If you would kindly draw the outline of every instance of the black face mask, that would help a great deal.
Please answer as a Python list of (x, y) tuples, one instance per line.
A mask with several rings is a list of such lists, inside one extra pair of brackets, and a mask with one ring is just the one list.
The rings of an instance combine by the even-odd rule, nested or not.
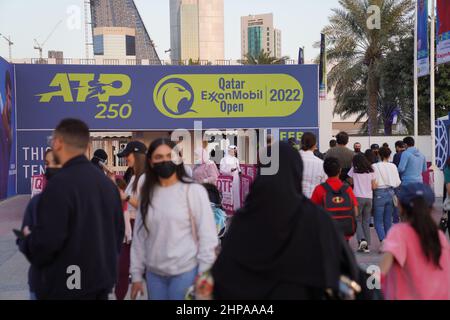
[(60, 168), (47, 168), (45, 172), (45, 176), (47, 180), (47, 181), (51, 179), (53, 176), (59, 172)]
[(360, 153), (361, 151), (362, 150), (357, 148), (355, 149), (354, 150), (355, 153)]
[(158, 177), (165, 179), (169, 178), (176, 172), (177, 166), (176, 164), (171, 161), (166, 161), (164, 162), (156, 163), (153, 165), (153, 169)]

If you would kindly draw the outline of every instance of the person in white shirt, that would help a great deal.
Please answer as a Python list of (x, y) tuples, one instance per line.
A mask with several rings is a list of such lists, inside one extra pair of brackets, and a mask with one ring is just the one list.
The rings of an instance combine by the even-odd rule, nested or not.
[(134, 173), (124, 191), (120, 190), (121, 198), (123, 202), (126, 202), (126, 210), (124, 210), (125, 226), (125, 237), (119, 259), (119, 270), (118, 281), (115, 288), (116, 300), (124, 300), (129, 287), (130, 254), (133, 228), (136, 217), (136, 212), (139, 206), (140, 192), (142, 184), (139, 177), (144, 176), (146, 161), (146, 146), (141, 142), (137, 141), (133, 141), (128, 143), (124, 150), (116, 155), (120, 158), (126, 158), (127, 166), (133, 168), (133, 173)]
[(207, 192), (203, 186), (193, 183), (187, 178), (182, 161), (172, 158), (175, 145), (170, 139), (157, 139), (150, 145), (147, 155), (148, 162), (145, 175), (140, 180), (142, 181), (141, 200), (137, 214), (131, 252), (131, 266), (130, 271), (132, 278), (131, 298), (135, 300), (138, 294), (143, 294), (144, 274), (146, 278), (148, 297), (152, 300), (183, 300), (190, 286), (192, 286), (196, 277), (211, 268), (216, 258), (215, 250), (218, 244), (218, 240), (214, 218)]
[(227, 155), (221, 160), (220, 165), (220, 173), (227, 176), (233, 176), (232, 194), (233, 192), (233, 207), (236, 212), (240, 207), (240, 179), (241, 169), (239, 160), (236, 156), (237, 152), (237, 146), (231, 145), (228, 149)]
[(317, 147), (317, 143), (315, 135), (312, 133), (306, 132), (308, 133), (304, 133), (301, 139), (301, 147), (300, 154), (303, 161), (303, 174), (302, 187), (303, 193), (307, 198), (311, 198), (314, 190), (317, 186), (325, 182), (327, 178), (323, 168), (323, 161), (314, 155), (314, 151), (315, 151)]
[(394, 210), (394, 196), (395, 194), (394, 189), (400, 186), (401, 182), (397, 168), (394, 163), (389, 163), (389, 159), (391, 155), (391, 149), (383, 147), (379, 151), (381, 162), (373, 164), (373, 167), (376, 178), (376, 183), (377, 187), (374, 191), (374, 198), (373, 202), (374, 212), (374, 222), (376, 231), (381, 243), (383, 241), (392, 225), (392, 217)]
[(128, 143), (124, 150), (116, 155), (120, 158), (126, 158), (128, 167), (132, 167), (134, 173), (129, 182), (125, 191), (121, 193), (122, 202), (123, 201), (127, 202), (126, 219), (126, 242), (130, 243), (132, 238), (131, 229), (131, 224), (133, 224), (136, 218), (136, 213), (139, 203), (140, 191), (139, 178), (145, 173), (146, 157), (146, 146), (141, 142), (137, 141), (133, 141)]

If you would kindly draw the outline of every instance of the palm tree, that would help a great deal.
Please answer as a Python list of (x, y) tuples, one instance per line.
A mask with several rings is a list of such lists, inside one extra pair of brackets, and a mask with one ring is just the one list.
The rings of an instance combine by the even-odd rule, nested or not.
[[(330, 24), (324, 28), (323, 32), (327, 37), (328, 45), (327, 56), (333, 66), (328, 76), (328, 82), (329, 88), (333, 87), (336, 99), (335, 113), (347, 116), (354, 114), (368, 116), (368, 128), (369, 134), (373, 135), (377, 133), (380, 124), (378, 120), (379, 115), (381, 90), (381, 82), (380, 66), (387, 53), (395, 49), (401, 39), (409, 36), (413, 26), (412, 14), (414, 7), (414, 1), (410, 0), (339, 0), (340, 8), (333, 9), (333, 14), (329, 19)], [(380, 15), (381, 27), (377, 28), (370, 24), (373, 12), (370, 7), (374, 5), (380, 9)]]
[(273, 57), (270, 52), (266, 52), (262, 49), (256, 56), (252, 55), (253, 54), (247, 53), (245, 56), (246, 60), (245, 60), (241, 63), (248, 65), (260, 65), (281, 64), (285, 64), (286, 60), (290, 59), (288, 58), (290, 57), (284, 56), (280, 58)]

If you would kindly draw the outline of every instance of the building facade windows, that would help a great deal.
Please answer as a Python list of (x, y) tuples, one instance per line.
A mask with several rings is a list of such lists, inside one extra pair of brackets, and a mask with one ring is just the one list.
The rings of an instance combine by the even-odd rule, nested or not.
[(211, 62), (224, 59), (224, 9), (223, 0), (170, 0), (171, 55), (171, 59), (175, 61), (181, 60), (185, 61), (190, 59), (195, 60), (207, 60)]
[[(134, 47), (134, 56), (138, 59), (149, 59), (154, 64), (160, 64), (159, 58), (154, 46), (153, 42), (150, 37), (133, 0), (90, 0), (93, 40), (94, 44), (95, 55), (107, 55), (120, 53), (120, 56), (127, 56), (132, 53)], [(112, 33), (109, 31), (101, 41), (100, 38), (95, 39), (100, 34), (95, 34), (95, 30), (103, 28), (116, 28), (118, 29), (125, 28), (133, 30), (134, 41), (134, 46), (131, 44), (132, 40), (118, 39), (111, 37)], [(128, 29), (125, 35), (131, 35)], [(123, 35), (123, 31), (115, 34)], [(130, 41), (129, 45), (124, 42)]]
[(136, 48), (135, 37), (126, 35), (126, 55), (129, 56), (135, 56), (136, 54)]
[(103, 35), (96, 35), (94, 36), (93, 37), (93, 43), (94, 55), (104, 55), (104, 39)]
[(241, 17), (241, 55), (244, 60), (247, 54), (254, 55), (258, 55), (262, 50), (264, 53), (268, 52), (276, 58), (281, 58), (281, 31), (273, 27), (273, 14), (269, 12), (268, 14), (252, 15)]
[(248, 30), (248, 53), (253, 56), (257, 56), (261, 50), (261, 27), (249, 27)]

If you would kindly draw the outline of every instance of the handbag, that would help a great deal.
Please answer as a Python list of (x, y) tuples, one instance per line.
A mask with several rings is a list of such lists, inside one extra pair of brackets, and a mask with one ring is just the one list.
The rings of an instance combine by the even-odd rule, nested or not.
[(446, 212), (450, 211), (450, 196), (447, 196), (444, 202), (443, 206), (443, 210)]
[(187, 188), (186, 197), (188, 209), (188, 212), (190, 220), (192, 233), (193, 238), (197, 246), (198, 246), (199, 242), (199, 238), (196, 225), (195, 222), (195, 220), (191, 210), (189, 199), (189, 195), (190, 185), (188, 185)]
[[(393, 189), (389, 191), (391, 192), (390, 193), (392, 198), (392, 202), (395, 208), (398, 208), (399, 206), (399, 202), (398, 198), (395, 193), (395, 188), (392, 186), (390, 186), (389, 189)], [(389, 180), (385, 179), (384, 175), (382, 174), (382, 170), (379, 170), (379, 172), (381, 179), (383, 183), (383, 184), (387, 185), (386, 181), (388, 181)]]
[[(212, 300), (212, 296), (214, 284), (214, 282), (210, 271), (207, 271), (202, 274), (196, 277), (192, 286), (187, 291), (185, 296), (185, 300)], [(194, 216), (193, 216), (189, 200), (189, 190), (190, 188), (188, 184), (186, 195), (189, 215), (191, 224), (192, 234), (194, 240), (197, 246), (199, 245), (199, 238), (197, 228), (195, 222)]]
[(439, 224), (439, 226), (440, 230), (441, 230), (445, 233), (447, 231), (448, 227), (448, 213), (446, 212), (444, 212)]
[(397, 208), (399, 207), (399, 201), (397, 195), (394, 193), (392, 197), (394, 207)]

